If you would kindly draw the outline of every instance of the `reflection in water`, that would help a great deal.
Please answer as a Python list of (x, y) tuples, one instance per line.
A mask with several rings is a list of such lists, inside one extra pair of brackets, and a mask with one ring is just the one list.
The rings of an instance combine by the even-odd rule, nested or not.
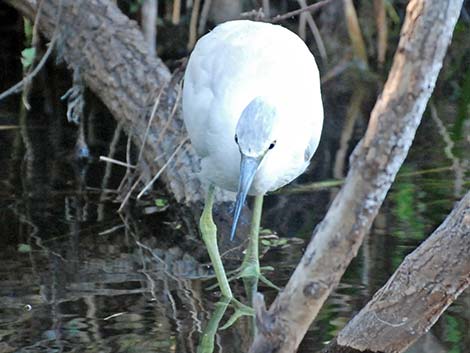
[(207, 324), (207, 326), (201, 334), (200, 336), (198, 348), (196, 353), (210, 353), (214, 351), (215, 336), (220, 326), (220, 323), (230, 302), (230, 300), (226, 298), (222, 298), (215, 306), (215, 309), (211, 315), (211, 317)]
[[(32, 144), (30, 157), (24, 161), (10, 157), (19, 156), (14, 143), (2, 155), (2, 163), (10, 167), (2, 172), (1, 227), (0, 346), (2, 352), (78, 351), (117, 352), (209, 352), (215, 347), (215, 351), (234, 352), (246, 351), (250, 343), (250, 318), (244, 318), (226, 330), (217, 329), (230, 317), (231, 309), (225, 301), (218, 301), (218, 292), (205, 290), (214, 282), (211, 270), (205, 263), (204, 249), (197, 240), (189, 238), (177, 215), (172, 214), (170, 207), (148, 216), (137, 213), (143, 208), (135, 207), (121, 218), (114, 213), (119, 205), (113, 202), (114, 196), (90, 188), (90, 175), (104, 173), (104, 166), (91, 160), (87, 170), (76, 168), (74, 162), (53, 157), (42, 144), (47, 140), (47, 127), (27, 126), (22, 130), (1, 132), (6, 139), (14, 140), (26, 131)], [(353, 262), (338, 288), (329, 299), (301, 346), (300, 352), (316, 352), (336, 334), (386, 280), (404, 256), (412, 250), (445, 215), (453, 201), (444, 197), (453, 186), (438, 178), (447, 178), (449, 170), (428, 174), (415, 174), (411, 172), (426, 166), (426, 162), (409, 161), (395, 184), (388, 202), (379, 216), (358, 257)], [(428, 338), (420, 341), (427, 347), (434, 345), (436, 352), (447, 351), (463, 352), (469, 339), (464, 335), (470, 319), (468, 295), (464, 295), (439, 321)], [(276, 268), (271, 277), (279, 286), (285, 283), (302, 253), (304, 242), (266, 237), (261, 243), (266, 247), (262, 263)], [(293, 194), (288, 196), (274, 196), (270, 201), (273, 209), (276, 201), (284, 207), (303, 198), (306, 194)], [(321, 203), (327, 202), (329, 190), (307, 194)], [(277, 295), (273, 289), (262, 288), (268, 303)], [(301, 215), (293, 233), (302, 235), (303, 220)], [(239, 298), (243, 292), (242, 283), (235, 283), (234, 288)], [(115, 187), (117, 180), (109, 180), (109, 188)], [(310, 234), (306, 228), (305, 239)]]
[[(0, 217), (1, 248), (0, 291), (0, 352), (97, 351), (104, 352), (210, 352), (215, 346), (215, 351), (234, 352), (246, 351), (249, 346), (252, 326), (250, 318), (243, 318), (229, 328), (221, 330), (233, 311), (225, 301), (218, 301), (218, 290), (207, 291), (214, 279), (199, 239), (191, 237), (181, 212), (175, 215), (171, 207), (156, 208), (151, 215), (142, 214), (145, 207), (136, 206), (120, 216), (116, 214), (117, 196), (112, 190), (118, 186), (122, 174), (119, 170), (107, 171), (105, 166), (97, 162), (98, 156), (109, 149), (100, 141), (90, 144), (91, 158), (89, 164), (80, 164), (66, 156), (74, 147), (63, 135), (51, 134), (56, 127), (46, 119), (29, 115), (19, 129), (1, 131), (3, 141), (10, 141), (0, 153), (4, 167), (0, 172), (2, 185)], [(351, 265), (338, 288), (329, 299), (301, 345), (300, 352), (317, 352), (334, 336), (388, 278), (399, 263), (445, 216), (452, 205), (452, 171), (439, 165), (447, 167), (447, 159), (419, 160), (420, 151), (414, 149), (359, 254)], [(326, 190), (270, 196), (264, 224), (286, 235), (294, 235), (308, 240), (313, 223), (319, 220), (336, 188)], [(441, 318), (428, 337), (420, 341), (426, 346), (440, 347), (442, 351), (463, 352), (468, 345), (469, 297), (465, 294)], [(264, 247), (262, 263), (276, 268), (270, 277), (278, 286), (285, 283), (302, 253), (304, 242), (292, 238), (288, 240), (267, 236), (260, 242)], [(313, 202), (317, 206), (314, 220), (298, 206), (309, 208)], [(427, 121), (417, 140), (426, 140), (431, 122)], [(268, 303), (274, 299), (276, 291), (262, 286)], [(234, 282), (235, 296), (243, 297), (242, 283)], [(100, 188), (103, 175), (107, 178), (107, 188)], [(115, 144), (116, 154), (123, 154), (123, 148)], [(324, 159), (328, 149), (323, 148), (319, 158)], [(469, 186), (468, 171), (462, 185)], [(106, 141), (112, 140), (114, 132), (110, 131)], [(290, 224), (283, 224), (281, 219), (290, 219)], [(292, 216), (279, 217), (287, 212)]]

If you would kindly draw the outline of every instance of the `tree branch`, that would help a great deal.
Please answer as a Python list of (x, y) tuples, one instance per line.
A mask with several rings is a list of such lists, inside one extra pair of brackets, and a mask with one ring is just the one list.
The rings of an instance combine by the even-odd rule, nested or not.
[(355, 149), (351, 158), (351, 167), (344, 185), (332, 204), (326, 216), (314, 231), (312, 240), (286, 287), (278, 296), (269, 311), (258, 316), (259, 329), (250, 351), (254, 353), (267, 352), (295, 352), (305, 333), (330, 293), (337, 284), (352, 259), (356, 254), (365, 234), (369, 229), (410, 147), (427, 102), (433, 89), (462, 6), (462, 0), (431, 1), (413, 0), (408, 4), (406, 17), (391, 71), (382, 93), (373, 109), (365, 136)]
[[(72, 70), (78, 71), (90, 89), (103, 101), (115, 118), (132, 137), (135, 144), (140, 147), (144, 144), (144, 138), (151, 109), (160, 91), (164, 90), (160, 99), (157, 116), (152, 122), (145, 144), (141, 160), (138, 164), (136, 173), (143, 176), (143, 180), (149, 181), (165, 164), (186, 135), (178, 101), (179, 80), (173, 80), (169, 70), (160, 59), (149, 55), (147, 45), (140, 30), (135, 22), (130, 20), (109, 0), (93, 0), (87, 1), (63, 0), (63, 8), (58, 35), (58, 56), (64, 60)], [(199, 161), (192, 148), (180, 149), (178, 154), (161, 175), (162, 180), (178, 201), (185, 202), (201, 200), (203, 195), (201, 185), (196, 173)], [(59, 0), (44, 0), (43, 10), (38, 28), (50, 40), (54, 32)], [(34, 18), (37, 5), (36, 0), (6, 0), (9, 4), (19, 10), (27, 17)], [(171, 113), (176, 103), (177, 107), (174, 117)], [(165, 135), (162, 139), (159, 132), (165, 129)]]
[(443, 312), (470, 284), (470, 193), (469, 191), (440, 226), (414, 251), (408, 255), (386, 284), (376, 293), (371, 301), (355, 316), (339, 334), (337, 338), (325, 349), (324, 353), (342, 353), (358, 351), (383, 352), (402, 352), (407, 348), (432, 326)]

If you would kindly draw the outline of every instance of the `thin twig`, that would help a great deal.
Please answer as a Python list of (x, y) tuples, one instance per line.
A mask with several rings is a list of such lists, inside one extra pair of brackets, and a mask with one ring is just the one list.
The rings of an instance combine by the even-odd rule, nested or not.
[[(270, 194), (286, 194), (305, 193), (332, 188), (334, 187), (338, 187), (344, 184), (344, 179), (337, 180), (333, 179), (304, 184), (291, 187), (286, 187), (273, 192)], [(444, 172), (455, 169), (453, 166), (446, 166), (444, 167), (440, 167), (411, 172), (401, 173), (397, 174), (397, 179), (407, 177), (420, 176)]]
[(120, 229), (125, 227), (125, 225), (124, 224), (120, 224), (115, 226), (114, 226), (110, 228), (100, 232), (97, 234), (100, 236), (108, 235)]
[(132, 169), (135, 169), (136, 167), (135, 165), (131, 165), (127, 163), (121, 161), (108, 157), (104, 156), (100, 156), (100, 161), (102, 161), (118, 165)]
[(18, 125), (0, 125), (0, 131), (5, 130), (18, 129), (21, 127)]
[[(39, 40), (38, 29), (40, 17), (42, 13), (43, 3), (44, 5), (44, 0), (41, 0), (38, 6), (37, 11), (34, 22), (32, 32), (31, 47), (34, 48), (34, 56), (33, 60), (31, 64), (24, 73), (24, 77), (27, 77), (31, 72), (33, 68), (33, 65), (36, 60), (36, 55), (38, 51), (39, 44)], [(22, 101), (27, 110), (32, 109), (28, 101), (28, 97), (31, 86), (32, 81), (28, 80), (24, 85), (22, 97)]]
[(157, 108), (159, 104), (161, 97), (166, 86), (167, 85), (163, 85), (160, 89), (153, 106), (151, 114), (149, 118), (142, 143), (137, 160), (137, 164), (139, 164), (141, 160), (143, 153), (147, 140), (151, 125), (156, 114)]
[[(162, 95), (166, 86), (162, 86), (158, 94), (153, 107), (143, 139), (142, 145), (140, 149), (138, 158), (136, 164), (138, 165), (141, 160), (152, 122), (156, 114), (157, 109)], [(117, 212), (120, 212), (123, 208), (129, 199), (132, 193), (135, 189), (142, 179), (143, 175), (140, 175), (131, 187), (120, 206)], [(169, 116), (169, 120), (159, 135), (158, 140), (162, 137), (164, 132), (169, 124), (176, 110), (175, 106)], [(156, 179), (161, 173), (159, 172), (155, 178), (153, 179), (145, 186), (143, 191), (138, 195), (137, 199), (139, 199), (144, 192), (153, 184)], [(167, 164), (166, 164), (159, 170), (161, 171), (165, 168)], [(126, 173), (126, 176), (129, 177), (130, 173)], [(131, 170), (128, 166), (128, 172)], [(173, 154), (170, 158), (170, 161), (173, 156)], [(180, 149), (178, 145), (177, 150)]]
[(167, 262), (166, 262), (159, 256), (155, 253), (153, 249), (137, 240), (135, 240), (136, 244), (140, 247), (148, 251), (152, 256), (154, 258), (162, 264), (164, 268), (163, 269), (164, 274), (176, 281), (180, 280), (169, 271)]
[(121, 312), (113, 314), (101, 319), (101, 320), (106, 321), (123, 315), (127, 313), (125, 312)]
[[(324, 43), (321, 36), (320, 32), (315, 22), (311, 13), (310, 12), (306, 12), (306, 19), (310, 29), (313, 35), (319, 51), (320, 56), (322, 59), (323, 63), (326, 63), (327, 59), (327, 55)], [(307, 4), (305, 0), (297, 0), (301, 8), (307, 8)]]
[(205, 0), (203, 4), (203, 5), (200, 16), (198, 28), (198, 35), (200, 36), (204, 34), (206, 27), (208, 17), (212, 2), (212, 0)]
[(194, 0), (193, 5), (193, 7), (191, 13), (190, 25), (189, 30), (189, 40), (187, 46), (188, 50), (192, 50), (196, 42), (197, 38), (197, 25), (198, 19), (201, 0)]
[(153, 184), (160, 176), (181, 148), (189, 139), (188, 137), (185, 137), (176, 148), (175, 150), (162, 167), (152, 179), (137, 196), (137, 199), (140, 199), (142, 196)]
[(253, 19), (256, 21), (264, 21), (269, 22), (269, 19), (266, 19), (266, 17), (263, 12), (263, 9), (261, 8), (257, 9), (259, 10), (254, 9), (250, 11), (246, 12), (242, 12), (240, 15), (240, 18), (248, 18)]
[(103, 192), (106, 193), (117, 194), (120, 192), (116, 189), (110, 189), (108, 188), (104, 189), (101, 187), (93, 187), (87, 186), (85, 189), (86, 191), (90, 193), (94, 193), (99, 194)]
[(385, 62), (387, 47), (388, 27), (387, 22), (386, 7), (385, 0), (374, 0), (374, 10), (376, 19), (377, 37), (377, 59), (379, 68), (382, 68)]
[(175, 0), (173, 1), (172, 18), (172, 24), (177, 25), (180, 23), (181, 13), (181, 0)]
[[(137, 197), (138, 200), (142, 195), (158, 178), (161, 174), (166, 168), (170, 162), (174, 157), (179, 150), (184, 144), (188, 139), (188, 137), (186, 137), (177, 147), (173, 153), (169, 158), (169, 159), (162, 167), (152, 180), (147, 184)], [(121, 212), (128, 201), (131, 195), (141, 181), (143, 177), (142, 173), (141, 175), (139, 175), (137, 179), (131, 187), (124, 198), (117, 212)], [(130, 172), (130, 168), (128, 166), (128, 172)], [(123, 181), (125, 180), (124, 178)], [(122, 184), (120, 187), (121, 188)]]
[(38, 42), (38, 34), (39, 20), (41, 15), (44, 2), (44, 0), (41, 0), (41, 1), (38, 6), (37, 11), (34, 22), (33, 26), (32, 35), (32, 45), (35, 46)]
[(180, 83), (178, 88), (177, 95), (175, 102), (173, 106), (167, 121), (165, 125), (162, 129), (157, 138), (157, 142), (161, 140), (168, 129), (176, 113), (177, 107), (178, 109), (179, 104), (178, 104), (181, 98), (182, 92), (181, 85)]
[(131, 187), (124, 198), (117, 212), (119, 213), (122, 211), (124, 207), (127, 203), (132, 193), (139, 184), (141, 180), (143, 177), (142, 173), (141, 175), (139, 175), (137, 179)]
[(308, 6), (307, 7), (292, 11), (282, 15), (278, 15), (271, 19), (270, 22), (275, 23), (279, 22), (286, 19), (299, 15), (300, 13), (307, 12), (311, 12), (316, 10), (328, 4), (334, 0), (324, 0)]
[(361, 60), (363, 65), (367, 68), (368, 64), (367, 52), (361, 28), (358, 19), (356, 10), (354, 4), (352, 0), (344, 0), (344, 13), (348, 30), (348, 32), (351, 42), (353, 51), (356, 57)]
[(455, 172), (454, 193), (454, 197), (461, 197), (463, 188), (463, 182), (465, 178), (464, 168), (462, 168), (462, 164), (459, 158), (453, 153), (454, 143), (443, 122), (439, 116), (434, 102), (430, 102), (430, 108), (431, 116), (438, 128), (438, 131), (442, 138), (445, 144), (444, 153), (448, 159), (452, 160), (452, 168)]
[[(105, 168), (104, 176), (103, 176), (101, 184), (101, 189), (106, 190), (108, 185), (109, 180), (112, 172), (112, 168), (113, 164), (121, 165), (123, 163), (112, 158), (116, 152), (116, 148), (120, 138), (123, 126), (122, 122), (119, 122), (114, 132), (113, 137), (109, 146), (108, 156), (100, 156), (100, 159), (101, 160), (108, 162)], [(99, 205), (97, 210), (98, 218), (98, 222), (104, 219), (105, 198), (107, 197), (106, 192), (102, 192), (99, 199)], [(125, 167), (130, 168), (128, 164), (124, 163)]]
[[(131, 158), (132, 134), (132, 129), (128, 134), (126, 146), (126, 164), (128, 165), (132, 165), (130, 162)], [(130, 179), (132, 173), (132, 169), (128, 167), (127, 166), (126, 171), (126, 172), (121, 181), (117, 189), (119, 191), (117, 192), (122, 192), (123, 187), (124, 189), (125, 182), (129, 179)]]
[(55, 29), (50, 42), (49, 42), (47, 51), (46, 52), (38, 64), (35, 68), (29, 75), (25, 77), (19, 82), (2, 93), (0, 95), (0, 101), (9, 96), (16, 93), (20, 92), (26, 84), (34, 78), (42, 68), (45, 64), (50, 55), (51, 54), (57, 40), (59, 32), (59, 24), (62, 13), (62, 0), (60, 0), (58, 10)]
[(323, 75), (322, 74), (321, 83), (322, 85), (326, 83), (336, 77), (340, 75), (352, 66), (353, 64), (351, 55), (346, 55), (345, 57), (341, 59), (341, 61)]
[(300, 38), (304, 41), (306, 41), (306, 13), (302, 13), (299, 15), (298, 28), (298, 34)]

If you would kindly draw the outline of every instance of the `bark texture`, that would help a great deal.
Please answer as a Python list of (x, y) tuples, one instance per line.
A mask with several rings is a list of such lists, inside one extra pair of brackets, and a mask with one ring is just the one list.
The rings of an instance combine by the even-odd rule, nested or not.
[(446, 308), (453, 302), (464, 289), (470, 285), (470, 193), (469, 191), (442, 224), (414, 251), (408, 255), (386, 284), (376, 293), (371, 301), (355, 316), (339, 334), (336, 340), (325, 349), (324, 353), (355, 352), (360, 351), (395, 353), (402, 352), (406, 349), (433, 325)]
[(349, 263), (356, 254), (365, 234), (369, 229), (410, 147), (424, 110), (435, 84), (447, 48), (462, 5), (462, 0), (431, 1), (413, 0), (409, 2), (399, 44), (387, 82), (371, 114), (369, 125), (364, 138), (355, 149), (351, 158), (351, 165), (345, 184), (333, 202), (326, 216), (314, 231), (311, 242), (286, 287), (278, 296), (267, 312), (261, 304), (257, 309), (258, 332), (250, 349), (252, 353), (280, 352), (284, 353), (295, 352), (309, 326), (332, 290), (336, 286)]
[[(42, 12), (39, 21), (39, 29), (48, 39), (52, 38), (60, 5), (62, 10), (56, 44), (58, 56), (65, 61), (68, 65), (105, 104), (117, 120), (122, 123), (126, 132), (131, 135), (135, 144), (139, 147), (143, 145), (148, 123), (155, 100), (160, 96), (157, 112), (150, 125), (142, 158), (138, 166), (138, 173), (147, 181), (163, 167), (178, 146), (186, 137), (179, 102), (179, 80), (173, 80), (170, 72), (161, 60), (149, 54), (147, 45), (137, 24), (129, 19), (110, 0), (44, 0)], [(161, 175), (162, 180), (179, 202), (188, 202), (201, 200), (204, 193), (195, 172), (199, 167), (199, 160), (188, 142), (172, 160)], [(7, 2), (33, 20), (40, 0), (7, 0)]]

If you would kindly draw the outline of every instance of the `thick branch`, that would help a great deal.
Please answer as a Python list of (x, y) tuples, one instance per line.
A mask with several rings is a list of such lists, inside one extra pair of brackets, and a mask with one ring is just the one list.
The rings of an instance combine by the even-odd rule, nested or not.
[(351, 166), (345, 184), (333, 202), (325, 218), (314, 231), (313, 238), (285, 289), (280, 293), (268, 312), (262, 313), (258, 316), (259, 329), (250, 351), (254, 353), (265, 352), (295, 352), (306, 331), (330, 293), (337, 284), (349, 263), (356, 254), (365, 234), (369, 229), (410, 147), (423, 112), (434, 86), (462, 4), (462, 0), (431, 1), (413, 0), (408, 4), (406, 17), (392, 68), (383, 91), (373, 110), (365, 137), (356, 148), (351, 159)]
[(470, 191), (434, 233), (412, 253), (408, 255), (387, 283), (375, 294), (373, 298), (348, 324), (339, 334), (337, 339), (325, 349), (324, 353), (333, 353), (362, 351), (395, 353), (402, 352), (407, 348), (433, 325), (442, 313), (470, 283)]
[[(160, 98), (157, 114), (151, 124), (141, 163), (138, 167), (138, 173), (143, 174), (145, 180), (150, 180), (167, 161), (177, 147), (186, 136), (177, 99), (179, 87), (178, 83), (171, 82), (172, 77), (168, 69), (161, 60), (148, 54), (148, 49), (141, 32), (135, 22), (130, 20), (109, 0), (62, 0), (63, 8), (60, 24), (58, 53), (73, 70), (78, 70), (87, 85), (104, 103), (134, 141), (138, 147), (142, 146), (152, 106), (160, 92), (164, 91)], [(178, 201), (192, 201), (199, 200), (201, 196), (201, 186), (194, 169), (198, 169), (198, 160), (189, 144), (186, 148), (180, 150), (177, 157), (170, 163), (161, 176), (162, 180)], [(46, 37), (51, 38), (53, 33), (60, 0), (44, 0), (43, 10), (40, 19), (39, 28)], [(30, 18), (34, 18), (38, 2), (34, 0), (6, 0), (14, 7)], [(176, 104), (175, 114), (171, 113)]]

